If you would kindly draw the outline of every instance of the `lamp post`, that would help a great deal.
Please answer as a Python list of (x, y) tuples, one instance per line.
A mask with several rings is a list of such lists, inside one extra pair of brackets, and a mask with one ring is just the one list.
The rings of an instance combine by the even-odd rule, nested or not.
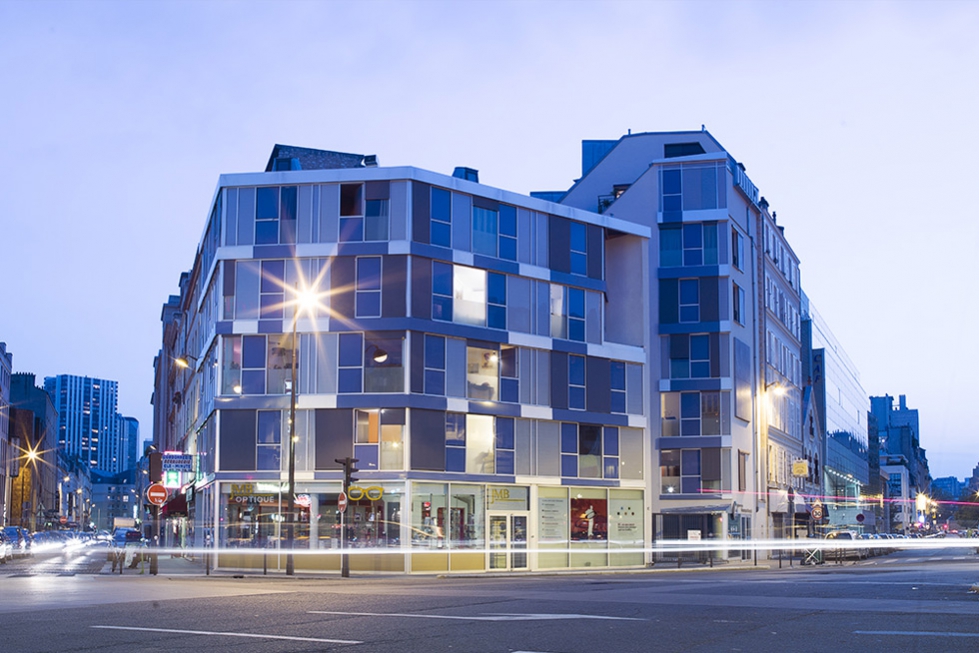
[(298, 348), (297, 335), (298, 319), (303, 310), (312, 308), (316, 301), (316, 296), (307, 289), (300, 291), (297, 286), (295, 293), (294, 307), (292, 323), (291, 358), (290, 399), (287, 496), (287, 540), (286, 575), (294, 575), (295, 569), (294, 565), (295, 521), (295, 459), (296, 437), (295, 431), (297, 392), (297, 352)]

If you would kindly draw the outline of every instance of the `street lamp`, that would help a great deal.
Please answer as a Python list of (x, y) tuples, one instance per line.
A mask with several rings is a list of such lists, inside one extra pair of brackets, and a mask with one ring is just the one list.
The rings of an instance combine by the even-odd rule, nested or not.
[(297, 389), (297, 325), (300, 314), (304, 311), (311, 311), (317, 304), (317, 295), (308, 288), (300, 290), (297, 286), (295, 293), (294, 308), (292, 323), (290, 400), (289, 435), (288, 469), (287, 510), (288, 519), (287, 524), (287, 533), (288, 549), (286, 561), (286, 575), (294, 575), (294, 556), (293, 552), (295, 531), (295, 458), (296, 436), (295, 432)]

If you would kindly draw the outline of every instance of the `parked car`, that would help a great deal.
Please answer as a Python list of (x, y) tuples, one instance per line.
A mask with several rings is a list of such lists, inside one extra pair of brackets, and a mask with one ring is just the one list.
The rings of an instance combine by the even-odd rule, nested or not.
[(846, 541), (850, 545), (836, 549), (827, 549), (826, 554), (826, 560), (841, 559), (847, 559), (851, 558), (859, 560), (868, 557), (867, 549), (854, 546), (860, 537), (855, 531), (849, 530), (836, 530), (827, 533), (826, 538), (828, 540)]
[(13, 558), (13, 548), (10, 541), (6, 536), (3, 531), (0, 531), (0, 564), (4, 564)]
[(4, 533), (9, 540), (13, 548), (13, 557), (26, 557), (34, 554), (31, 548), (32, 540), (30, 533), (26, 529), (16, 526), (9, 526), (4, 528)]

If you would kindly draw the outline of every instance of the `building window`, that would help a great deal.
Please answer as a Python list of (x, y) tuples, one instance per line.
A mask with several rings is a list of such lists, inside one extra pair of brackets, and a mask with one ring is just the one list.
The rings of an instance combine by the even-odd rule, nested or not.
[(381, 317), (381, 257), (357, 257), (356, 262), (356, 294), (355, 305), (356, 317), (363, 318)]
[(670, 364), (670, 379), (711, 378), (710, 353), (710, 336), (706, 334), (689, 335), (685, 334), (674, 334), (669, 336)]
[(498, 394), (499, 372), (499, 354), (497, 350), (475, 346), (467, 346), (467, 383), (468, 391), (467, 396), (471, 399), (489, 401), (496, 401)]
[(281, 470), (281, 434), (282, 420), (280, 411), (257, 411), (257, 470)]
[(487, 274), (484, 270), (463, 266), (453, 266), (453, 296), (454, 300), (452, 320), (457, 323), (478, 326), (485, 326), (487, 313)]
[(724, 162), (703, 164), (686, 164), (661, 170), (661, 186), (660, 209), (666, 221), (680, 221), (682, 211), (705, 210), (721, 208), (726, 207), (726, 201), (724, 185), (721, 180), (725, 179), (726, 172)]
[(268, 260), (261, 263), (260, 298), (260, 319), (282, 319), (284, 315), (285, 294), (284, 269), (285, 262), (281, 260)]
[(367, 200), (365, 204), (365, 215), (364, 240), (369, 241), (387, 241), (389, 238), (389, 200), (385, 199), (379, 199), (375, 200)]
[(355, 416), (356, 421), (355, 436), (355, 456), (360, 460), (359, 467), (363, 469), (403, 470), (404, 453), (403, 440), (404, 427), (403, 410), (385, 410), (357, 410)]
[(500, 400), (504, 402), (519, 403), (518, 353), (518, 348), (511, 345), (501, 345), (500, 360)]
[(496, 429), (495, 436), (495, 452), (496, 460), (495, 473), (500, 474), (513, 474), (515, 467), (514, 459), (515, 449), (515, 421), (511, 418), (496, 417), (495, 422)]
[(446, 413), (446, 472), (464, 472), (468, 474), (494, 474), (496, 458), (495, 447), (496, 442), (495, 421), (494, 416), (454, 413)]
[(586, 376), (585, 367), (585, 357), (578, 355), (568, 355), (568, 374), (569, 388), (568, 405), (570, 409), (574, 409), (585, 410), (585, 380)]
[(364, 391), (370, 393), (399, 393), (404, 391), (403, 340), (400, 336), (386, 336), (375, 334), (365, 338), (364, 359)]
[(570, 269), (572, 274), (587, 276), (587, 245), (586, 228), (584, 223), (570, 222)]
[(718, 223), (686, 223), (681, 225), (665, 224), (660, 226), (660, 266), (665, 267), (671, 267), (713, 265), (718, 265)]
[(440, 395), (445, 395), (445, 338), (440, 336), (425, 335), (425, 363), (424, 390), (425, 394)]
[(685, 449), (681, 451), (681, 492), (685, 494), (698, 494), (701, 490), (701, 450), (697, 449)]
[(732, 227), (731, 237), (732, 257), (732, 263), (734, 267), (740, 270), (744, 270), (744, 241), (743, 237), (737, 229)]
[(567, 311), (568, 315), (567, 338), (574, 341), (585, 342), (585, 294), (583, 290), (578, 288), (567, 288)]
[(578, 477), (578, 428), (577, 424), (571, 423), (562, 423), (560, 434), (561, 468), (561, 476), (566, 477)]
[(451, 247), (451, 193), (444, 189), (432, 187), (431, 192), (431, 203), (430, 240), (431, 244), (446, 247)]
[(256, 189), (257, 193), (256, 200), (255, 229), (255, 244), (259, 245), (268, 244), (278, 244), (279, 220), (279, 187), (261, 187)]
[(615, 427), (604, 427), (604, 435), (603, 476), (607, 479), (619, 479), (619, 429)]
[(338, 393), (361, 393), (363, 386), (363, 335), (359, 333), (340, 333), (339, 338), (338, 377)]
[(695, 323), (700, 321), (700, 295), (699, 280), (695, 279), (681, 279), (679, 282), (679, 323)]
[(364, 240), (363, 184), (341, 184), (340, 192), (339, 242), (358, 242)]
[(730, 435), (730, 417), (728, 404), (730, 393), (726, 391), (706, 391), (702, 392), (661, 393), (661, 433), (663, 437), (713, 435)]
[(493, 257), (497, 257), (499, 211), (474, 206), (472, 210), (472, 248), (474, 253)]
[(618, 361), (611, 361), (610, 368), (611, 413), (626, 413), (626, 363)]
[(514, 261), (517, 259), (517, 224), (516, 211), (515, 207), (501, 203), (499, 213), (499, 258)]
[(503, 329), (507, 329), (507, 311), (506, 307), (507, 295), (507, 278), (505, 274), (501, 274), (491, 272), (487, 274), (487, 324), (490, 328)]
[(747, 473), (748, 467), (747, 463), (748, 459), (748, 453), (743, 451), (738, 451), (738, 491), (743, 492), (747, 490)]
[(433, 320), (452, 321), (453, 317), (453, 265), (437, 261), (432, 262), (432, 289), (433, 297), (432, 316)]
[(600, 426), (581, 423), (578, 427), (578, 478), (602, 478), (602, 430)]
[(681, 450), (675, 449), (660, 451), (660, 465), (661, 493), (666, 494), (674, 494), (680, 492), (681, 467)]
[(744, 300), (744, 291), (737, 283), (733, 283), (733, 299), (732, 303), (733, 307), (733, 315), (734, 321), (741, 325), (745, 325)]
[(550, 335), (552, 338), (567, 339), (567, 323), (565, 292), (565, 287), (557, 284), (550, 284)]
[(266, 376), (265, 372), (266, 358), (266, 337), (258, 335), (242, 336), (242, 373), (241, 393), (249, 395), (263, 395), (266, 391)]

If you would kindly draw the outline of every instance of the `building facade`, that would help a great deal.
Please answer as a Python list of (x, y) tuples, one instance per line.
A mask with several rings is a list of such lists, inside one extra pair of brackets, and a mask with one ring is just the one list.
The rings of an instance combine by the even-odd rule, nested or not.
[[(735, 540), (783, 535), (790, 515), (791, 462), (801, 457), (800, 428), (799, 334), (798, 330), (799, 264), (768, 206), (741, 166), (707, 131), (630, 134), (616, 141), (584, 141), (582, 178), (563, 196), (560, 202), (650, 228), (651, 281), (646, 298), (651, 314), (649, 333), (649, 425), (653, 446), (653, 536), (656, 541), (699, 537)], [(784, 392), (765, 394), (767, 382)]]
[[(238, 548), (242, 555), (222, 553), (219, 565), (262, 566), (248, 551), (288, 542), (288, 526), (295, 522), (294, 545), (309, 551), (336, 547), (341, 534), (362, 554), (350, 558), (354, 569), (400, 571), (575, 568), (642, 565), (648, 540), (648, 432), (648, 226), (481, 185), (466, 167), (449, 176), (414, 168), (379, 168), (374, 157), (276, 146), (264, 173), (222, 175), (192, 269), (163, 308), (163, 339), (156, 366), (154, 442), (163, 450), (190, 453), (197, 463), (177, 492), (185, 503), (188, 541)], [(344, 511), (338, 511), (346, 458), (359, 468)], [(296, 567), (337, 568), (336, 556), (299, 556)], [(296, 512), (287, 514), (290, 472), (294, 472)], [(302, 295), (315, 295), (315, 305), (298, 310)]]
[(58, 444), (68, 456), (76, 456), (91, 468), (111, 473), (118, 472), (119, 458), (117, 407), (118, 385), (116, 381), (71, 375), (59, 375), (44, 378), (44, 388), (52, 398), (58, 413)]
[(19, 451), (14, 447), (10, 439), (10, 407), (9, 400), (12, 369), (12, 354), (7, 351), (5, 342), (0, 342), (0, 527), (10, 525), (11, 505), (11, 480), (18, 470)]
[(57, 413), (48, 393), (35, 385), (35, 375), (28, 373), (14, 373), (11, 378), (10, 400), (12, 420), (11, 437), (15, 439), (23, 453), (19, 458), (19, 478), (13, 487), (14, 505), (19, 507), (18, 524), (33, 531), (56, 528), (60, 517), (58, 506), (58, 482), (59, 474), (57, 444)]

